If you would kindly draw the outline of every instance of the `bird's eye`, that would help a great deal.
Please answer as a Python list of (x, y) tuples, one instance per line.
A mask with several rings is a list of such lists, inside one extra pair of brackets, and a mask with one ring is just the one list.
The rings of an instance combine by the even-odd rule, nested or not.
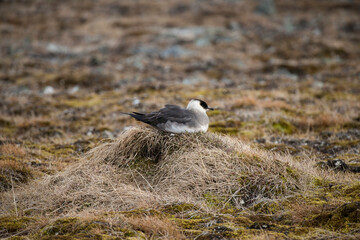
[(200, 101), (200, 105), (205, 109), (209, 108), (208, 107), (207, 103), (203, 101)]

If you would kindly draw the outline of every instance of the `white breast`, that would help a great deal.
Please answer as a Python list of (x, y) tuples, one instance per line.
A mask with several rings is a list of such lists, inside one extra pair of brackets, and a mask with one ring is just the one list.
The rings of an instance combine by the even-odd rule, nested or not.
[(208, 125), (201, 125), (198, 127), (191, 127), (185, 124), (174, 122), (169, 121), (164, 124), (162, 124), (158, 125), (159, 128), (165, 131), (175, 133), (184, 133), (189, 132), (187, 133), (202, 132), (206, 132), (208, 128)]

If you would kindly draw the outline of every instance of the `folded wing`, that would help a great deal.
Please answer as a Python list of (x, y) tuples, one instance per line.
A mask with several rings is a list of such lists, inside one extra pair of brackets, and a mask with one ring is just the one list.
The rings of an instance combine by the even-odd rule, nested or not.
[(133, 117), (137, 120), (144, 122), (151, 125), (156, 126), (160, 124), (163, 124), (169, 121), (178, 123), (185, 124), (191, 121), (192, 113), (189, 111), (178, 106), (174, 105), (165, 105), (165, 107), (156, 112), (148, 113), (150, 114), (145, 114), (134, 112), (130, 114), (129, 115)]

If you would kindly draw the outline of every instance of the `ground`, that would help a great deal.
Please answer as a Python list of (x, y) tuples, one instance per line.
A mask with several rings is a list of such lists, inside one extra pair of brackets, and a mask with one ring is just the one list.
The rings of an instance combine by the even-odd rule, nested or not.
[[(178, 1), (113, 0), (85, 1), (6, 1), (0, 1), (0, 200), (0, 237), (18, 239), (80, 239), (87, 238), (110, 239), (135, 238), (193, 239), (297, 239), (326, 239), (330, 238), (353, 239), (359, 238), (360, 165), (360, 2), (347, 0), (313, 1), (270, 0)], [(34, 207), (23, 206), (21, 200), (22, 194), (46, 179), (54, 179), (83, 161), (92, 159), (85, 154), (103, 144), (113, 143), (131, 126), (147, 127), (120, 113), (129, 111), (146, 112), (157, 110), (167, 103), (185, 106), (191, 98), (200, 98), (217, 110), (209, 112), (210, 123), (209, 132), (248, 144), (252, 148), (272, 154), (287, 155), (295, 167), (285, 167), (286, 176), (297, 181), (297, 175), (307, 174), (312, 177), (303, 180), (307, 187), (296, 190), (296, 194), (268, 196), (268, 201), (247, 201), (242, 207), (213, 193), (204, 193), (199, 201), (161, 203), (141, 208), (124, 207), (118, 211), (96, 213), (39, 211)], [(88, 199), (81, 204), (88, 209), (93, 203)], [(296, 162), (310, 167), (306, 171), (297, 167)], [(143, 158), (138, 167), (150, 167)], [(11, 209), (4, 203), (12, 200)], [(221, 146), (220, 150), (227, 154), (227, 149)], [(238, 149), (231, 154), (240, 154)]]

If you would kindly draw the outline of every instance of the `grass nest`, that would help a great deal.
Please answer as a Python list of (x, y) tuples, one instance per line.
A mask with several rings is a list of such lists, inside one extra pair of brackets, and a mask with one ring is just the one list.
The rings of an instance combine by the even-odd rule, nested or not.
[[(188, 203), (208, 211), (217, 211), (222, 208), (242, 209), (266, 201), (277, 200), (291, 195), (304, 189), (310, 179), (305, 168), (310, 167), (305, 164), (294, 161), (290, 155), (282, 155), (259, 149), (248, 143), (241, 142), (237, 139), (212, 133), (184, 134), (178, 134), (174, 135), (161, 132), (151, 128), (142, 128), (134, 127), (122, 133), (116, 140), (99, 145), (89, 152), (81, 161), (62, 172), (35, 181), (25, 188), (17, 190), (16, 196), (18, 207), (42, 213), (57, 215), (76, 215), (83, 211), (118, 211), (136, 208), (161, 206), (174, 203)], [(10, 195), (5, 197), (3, 207), (7, 208), (11, 207), (12, 199)]]

